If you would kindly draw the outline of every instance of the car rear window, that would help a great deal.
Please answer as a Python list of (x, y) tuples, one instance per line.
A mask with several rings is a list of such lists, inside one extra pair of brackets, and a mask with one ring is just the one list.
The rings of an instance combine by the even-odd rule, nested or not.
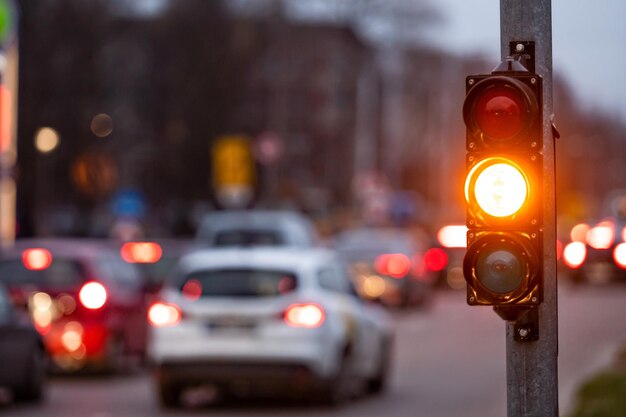
[(226, 231), (218, 232), (215, 237), (215, 246), (250, 246), (257, 245), (276, 246), (284, 244), (284, 241), (282, 237), (277, 231), (263, 230), (230, 230)]
[(186, 276), (180, 287), (183, 293), (190, 291), (200, 296), (231, 297), (253, 297), (276, 296), (292, 292), (297, 286), (297, 278), (293, 273), (273, 270), (229, 269), (221, 270), (207, 270), (195, 272)]
[(25, 267), (21, 259), (13, 259), (0, 261), (0, 281), (9, 287), (14, 286), (32, 285), (51, 289), (72, 287), (85, 281), (84, 276), (83, 269), (78, 261), (55, 258), (47, 268), (42, 270), (30, 270)]

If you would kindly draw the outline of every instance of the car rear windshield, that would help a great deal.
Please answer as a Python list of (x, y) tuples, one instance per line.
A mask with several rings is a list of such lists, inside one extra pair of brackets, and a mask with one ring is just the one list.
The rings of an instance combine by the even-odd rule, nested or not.
[(218, 232), (215, 237), (215, 246), (252, 246), (257, 245), (276, 246), (281, 245), (284, 243), (281, 235), (275, 231), (265, 230), (230, 230), (226, 231)]
[(226, 270), (207, 270), (191, 273), (184, 279), (180, 288), (183, 293), (190, 292), (200, 296), (231, 297), (253, 297), (276, 296), (292, 292), (297, 286), (297, 278), (293, 273), (271, 270), (230, 269)]
[(33, 270), (27, 269), (21, 259), (13, 259), (0, 261), (0, 281), (9, 287), (16, 286), (32, 285), (38, 287), (54, 289), (70, 288), (84, 281), (84, 274), (80, 264), (76, 261), (55, 258), (46, 269), (38, 270)]

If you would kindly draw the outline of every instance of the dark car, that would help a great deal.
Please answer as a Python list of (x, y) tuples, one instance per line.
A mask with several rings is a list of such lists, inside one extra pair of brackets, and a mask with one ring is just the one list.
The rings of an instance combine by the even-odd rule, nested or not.
[(173, 267), (181, 256), (197, 247), (197, 245), (193, 240), (185, 239), (169, 239), (158, 239), (138, 241), (121, 242), (115, 242), (113, 246), (120, 254), (123, 260), (129, 263), (135, 264), (142, 274), (144, 282), (144, 290), (149, 297), (159, 292), (163, 283)]
[(0, 279), (8, 288), (14, 303), (28, 311), (37, 329), (43, 337), (45, 346), (56, 369), (67, 371), (79, 370), (86, 367), (99, 370), (121, 371), (124, 360), (132, 356), (141, 358), (145, 355), (148, 329), (142, 278), (135, 266), (123, 261), (118, 253), (104, 242), (77, 240), (30, 240), (18, 242), (10, 253), (5, 253), (0, 261)]
[(311, 220), (303, 214), (297, 212), (284, 210), (233, 210), (229, 211), (217, 211), (206, 214), (201, 221), (196, 236), (197, 241), (210, 246), (286, 246), (309, 247), (317, 245), (318, 241), (317, 233)]
[(570, 234), (571, 241), (566, 244), (563, 250), (562, 263), (566, 268), (564, 272), (575, 283), (605, 284), (615, 282), (626, 282), (626, 223), (623, 219), (609, 218), (601, 221), (593, 226), (583, 223), (574, 226)]
[(0, 284), (0, 357), (2, 361), (2, 368), (0, 372), (0, 386), (11, 390), (15, 399), (19, 401), (36, 401), (42, 398), (44, 390), (46, 363), (46, 354), (41, 337), (32, 324), (15, 310), (4, 287)]
[(423, 256), (426, 248), (424, 243), (412, 233), (404, 230), (381, 228), (361, 228), (341, 232), (333, 240), (334, 247), (341, 255), (350, 267), (355, 286), (360, 295), (365, 298), (376, 299), (389, 306), (400, 307), (425, 304), (431, 300), (431, 293), (434, 277), (424, 266)]

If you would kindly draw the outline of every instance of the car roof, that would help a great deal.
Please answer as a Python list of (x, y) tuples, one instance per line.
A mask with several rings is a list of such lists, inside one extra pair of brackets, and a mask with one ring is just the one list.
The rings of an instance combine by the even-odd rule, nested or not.
[(290, 271), (300, 271), (320, 264), (324, 264), (336, 259), (335, 252), (327, 249), (317, 248), (306, 249), (286, 247), (246, 247), (244, 248), (210, 248), (196, 250), (182, 257), (179, 263), (179, 268), (186, 272), (202, 269), (215, 268), (230, 268), (234, 267), (247, 268), (268, 268)]
[(9, 255), (15, 256), (25, 249), (34, 248), (43, 248), (49, 250), (53, 255), (71, 258), (92, 258), (101, 255), (102, 253), (115, 254), (115, 250), (111, 246), (111, 241), (104, 239), (74, 238), (34, 238), (30, 239), (20, 239), (16, 241), (14, 247), (5, 253)]
[(227, 211), (216, 211), (205, 214), (200, 223), (196, 236), (197, 240), (214, 240), (217, 234), (225, 231), (234, 230), (269, 231), (276, 231), (282, 234), (286, 245), (313, 246), (317, 237), (313, 224), (309, 218), (298, 212), (286, 210), (229, 210)]

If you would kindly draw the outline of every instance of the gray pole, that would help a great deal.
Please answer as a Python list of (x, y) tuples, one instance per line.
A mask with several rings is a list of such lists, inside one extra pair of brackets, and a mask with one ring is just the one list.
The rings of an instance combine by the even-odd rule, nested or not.
[(539, 325), (539, 340), (530, 342), (514, 341), (514, 325), (507, 321), (506, 330), (507, 360), (507, 391), (508, 417), (558, 417), (558, 389), (557, 366), (558, 344), (556, 254), (556, 233), (554, 140), (551, 129), (553, 109), (551, 6), (550, 0), (500, 0), (501, 34), (501, 49), (502, 59), (511, 54), (509, 47), (511, 41), (535, 41), (535, 72), (543, 77), (543, 118), (544, 204), (543, 258), (544, 302), (538, 307)]

